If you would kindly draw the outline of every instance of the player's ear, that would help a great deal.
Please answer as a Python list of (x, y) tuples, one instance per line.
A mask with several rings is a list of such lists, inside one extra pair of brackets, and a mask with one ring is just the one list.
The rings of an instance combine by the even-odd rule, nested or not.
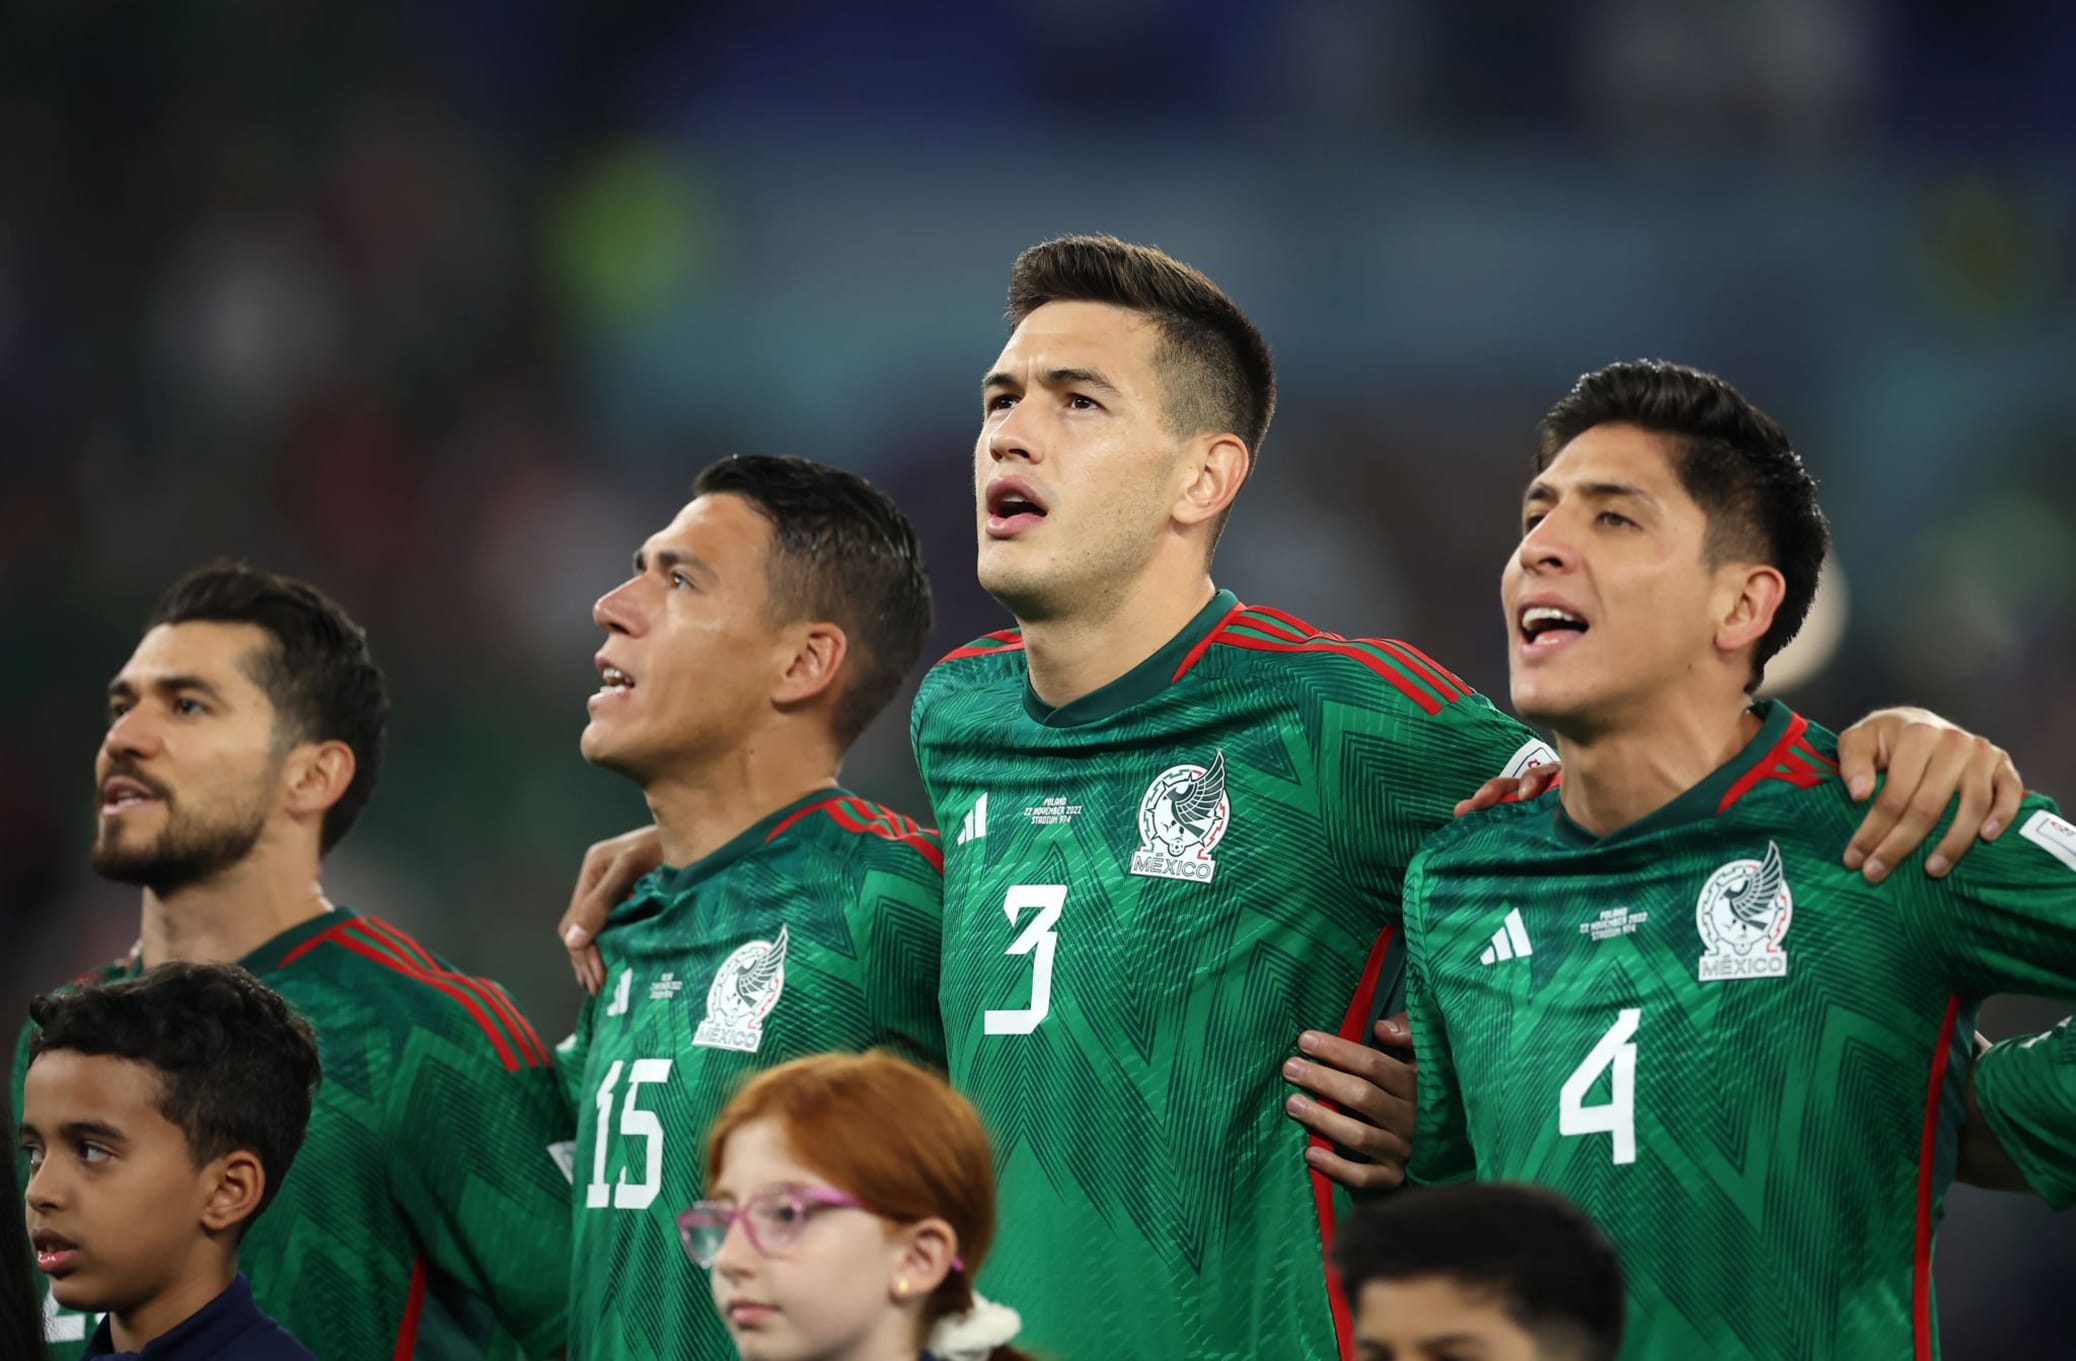
[(1185, 445), (1179, 463), (1184, 477), (1172, 513), (1177, 522), (1192, 526), (1214, 521), (1230, 506), (1251, 470), (1252, 456), (1244, 443), (1231, 432), (1200, 436)]
[(1731, 654), (1756, 644), (1770, 630), (1785, 593), (1785, 578), (1778, 569), (1766, 564), (1730, 563), (1719, 572), (1721, 606), (1716, 634), (1716, 646), (1722, 653)]
[(266, 1185), (265, 1171), (257, 1156), (249, 1150), (238, 1149), (213, 1160), (202, 1169), (203, 1201), (199, 1222), (209, 1232), (222, 1232), (257, 1213)]
[(783, 667), (772, 697), (774, 703), (785, 705), (798, 704), (812, 699), (832, 687), (848, 654), (848, 638), (840, 627), (828, 621), (816, 621), (801, 625), (786, 634), (790, 649), (783, 659)]
[(930, 1295), (947, 1277), (958, 1254), (957, 1235), (947, 1221), (933, 1216), (896, 1230), (893, 1243), (894, 1291), (900, 1300), (911, 1300)]
[(320, 816), (343, 796), (358, 768), (352, 749), (344, 742), (334, 740), (300, 745), (293, 749), (283, 767), (287, 811), (302, 816)]

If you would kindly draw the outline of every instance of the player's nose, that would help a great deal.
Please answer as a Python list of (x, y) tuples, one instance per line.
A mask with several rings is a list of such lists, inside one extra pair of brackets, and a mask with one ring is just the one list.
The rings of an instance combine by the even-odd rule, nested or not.
[(1577, 561), (1568, 534), (1556, 514), (1546, 516), (1524, 534), (1516, 554), (1516, 560), (1521, 569), (1532, 574), (1568, 570)]
[(1023, 402), (1014, 407), (987, 433), (986, 440), (989, 454), (996, 463), (1016, 458), (1033, 464), (1042, 460), (1042, 452), (1035, 426), (1037, 417), (1023, 414), (1036, 404)]
[(147, 705), (139, 702), (111, 722), (103, 741), (103, 750), (108, 759), (152, 757), (160, 753), (162, 742), (155, 716), (147, 712)]
[(607, 632), (636, 635), (642, 631), (644, 617), (636, 597), (636, 590), (642, 578), (633, 578), (600, 597), (594, 604), (593, 617), (595, 624)]

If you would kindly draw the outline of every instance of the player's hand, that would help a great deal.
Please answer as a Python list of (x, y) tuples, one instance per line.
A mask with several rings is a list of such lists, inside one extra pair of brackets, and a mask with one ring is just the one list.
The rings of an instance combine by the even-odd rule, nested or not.
[(1490, 808), (1508, 800), (1525, 801), (1540, 797), (1556, 780), (1561, 770), (1561, 763), (1553, 760), (1530, 768), (1520, 776), (1499, 776), (1486, 781), (1474, 795), (1455, 804), (1454, 815), (1458, 817)]
[(1923, 842), (1958, 795), (1957, 811), (1949, 829), (1924, 862), (1927, 874), (1942, 878), (1978, 838), (1993, 842), (2009, 823), (2025, 794), (2024, 785), (2007, 751), (1923, 709), (1904, 707), (1877, 711), (1840, 734), (1838, 750), (1841, 774), (1854, 801), (1864, 801), (1874, 789), (1876, 773), (1886, 771), (1887, 779), (1844, 853), (1845, 867), (1860, 870), (1869, 882), (1878, 883)]
[[(1415, 1064), (1410, 1053), (1410, 1033), (1404, 1014), (1378, 1021), (1374, 1031), (1378, 1042), (1406, 1052), (1404, 1058), (1323, 1032), (1306, 1031), (1297, 1042), (1305, 1057), (1287, 1059), (1281, 1072), (1285, 1079), (1325, 1100), (1294, 1093), (1286, 1101), (1286, 1112), (1316, 1136), (1304, 1154), (1309, 1165), (1340, 1184), (1356, 1190), (1385, 1190), (1402, 1184), (1411, 1150), (1415, 1104)], [(1365, 1162), (1341, 1156), (1335, 1146), (1360, 1156)]]
[(558, 938), (569, 953), (577, 982), (594, 996), (604, 983), (604, 965), (594, 942), (613, 906), (627, 896), (637, 882), (662, 862), (660, 835), (653, 824), (592, 845), (585, 855), (568, 907), (557, 927)]

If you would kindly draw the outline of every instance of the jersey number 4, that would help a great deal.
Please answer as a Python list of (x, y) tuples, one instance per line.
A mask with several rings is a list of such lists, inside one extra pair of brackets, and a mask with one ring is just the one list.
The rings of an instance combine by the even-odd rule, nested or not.
[(613, 1128), (614, 1091), (626, 1062), (617, 1059), (609, 1067), (595, 1097), (599, 1117), (594, 1132), (594, 1155), (593, 1178), (585, 1190), (586, 1208), (645, 1209), (656, 1199), (661, 1187), (664, 1130), (656, 1114), (636, 1106), (641, 1087), (668, 1080), (674, 1061), (666, 1058), (637, 1059), (628, 1070), (628, 1080), (617, 1129), (621, 1139), (640, 1139), (643, 1144), (642, 1165), (643, 1173), (639, 1181), (628, 1180), (628, 1168), (623, 1167), (616, 1183), (607, 1182), (607, 1152)]
[(1013, 928), (1026, 908), (1036, 908), (1036, 913), (1006, 949), (1007, 956), (1032, 955), (1033, 965), (1030, 1006), (1017, 1009), (992, 1009), (985, 1012), (984, 1031), (988, 1034), (1031, 1034), (1049, 1013), (1051, 984), (1057, 939), (1054, 928), (1061, 915), (1067, 891), (1066, 885), (1015, 885), (1008, 890), (1003, 906)]
[[(1559, 1133), (1565, 1137), (1604, 1133), (1612, 1134), (1612, 1162), (1618, 1165), (1634, 1163), (1636, 1155), (1634, 1109), (1634, 1093), (1637, 1047), (1633, 1040), (1640, 1021), (1640, 1008), (1625, 1008), (1563, 1085), (1560, 1094)], [(1610, 1098), (1606, 1103), (1588, 1106), (1584, 1099), (1603, 1071), (1611, 1071)]]

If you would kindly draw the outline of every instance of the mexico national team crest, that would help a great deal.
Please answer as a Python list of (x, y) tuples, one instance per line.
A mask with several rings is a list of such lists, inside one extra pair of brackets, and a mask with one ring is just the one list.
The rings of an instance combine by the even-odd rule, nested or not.
[(1715, 870), (1701, 891), (1696, 906), (1697, 926), (1705, 948), (1698, 965), (1698, 979), (1703, 982), (1752, 978), (1785, 977), (1789, 961), (1781, 942), (1790, 926), (1794, 905), (1777, 845), (1769, 840), (1764, 860), (1734, 860)]
[(1172, 766), (1154, 779), (1144, 795), (1138, 817), (1141, 846), (1131, 859), (1131, 874), (1210, 883), (1217, 867), (1211, 853), (1225, 835), (1231, 820), (1231, 807), (1226, 792), (1226, 769), (1221, 749), (1208, 768), (1192, 764)]
[(694, 1032), (694, 1045), (755, 1053), (761, 1045), (763, 1021), (779, 1000), (784, 984), (784, 967), (788, 944), (788, 930), (783, 924), (776, 941), (753, 941), (736, 949), (717, 970), (707, 995), (707, 1015)]

